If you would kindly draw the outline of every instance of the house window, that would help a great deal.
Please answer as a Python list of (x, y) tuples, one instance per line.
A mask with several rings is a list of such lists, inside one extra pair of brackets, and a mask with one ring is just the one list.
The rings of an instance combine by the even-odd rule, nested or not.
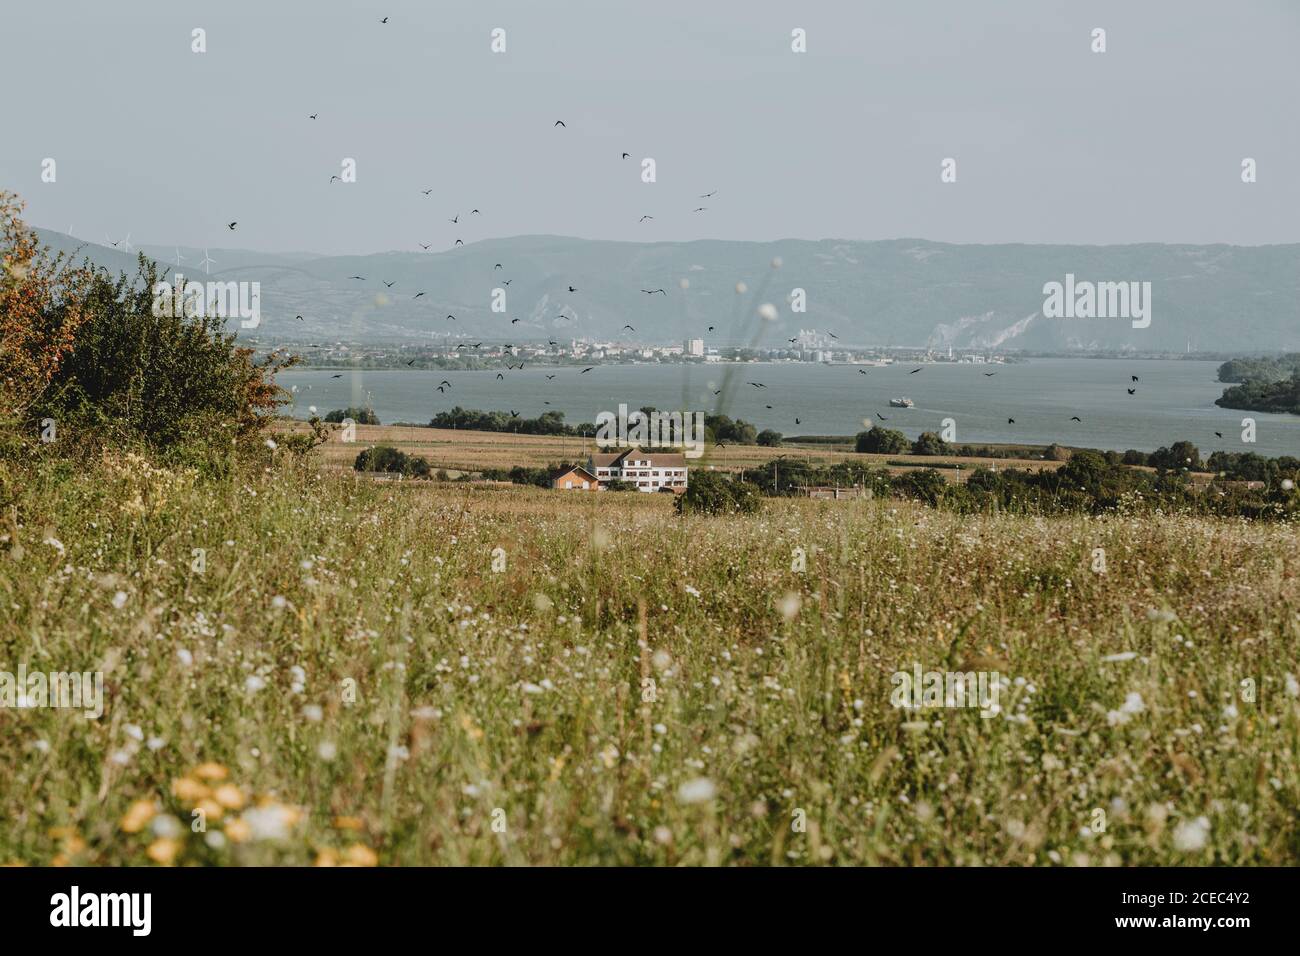
[(589, 482), (585, 480), (582, 482), (582, 486), (583, 490), (588, 490), (589, 488)]
[(571, 489), (573, 484), (571, 480), (565, 482), (565, 488), (567, 489)]

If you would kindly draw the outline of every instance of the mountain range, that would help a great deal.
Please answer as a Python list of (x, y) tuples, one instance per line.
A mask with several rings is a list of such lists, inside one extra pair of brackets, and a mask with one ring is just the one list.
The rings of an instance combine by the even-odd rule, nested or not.
[[(1300, 350), (1300, 245), (958, 245), (915, 239), (888, 240), (621, 242), (538, 235), (486, 240), (453, 249), (346, 256), (141, 246), (142, 251), (172, 272), (200, 281), (258, 281), (261, 285), (261, 326), (242, 334), (263, 339), (322, 339), (377, 343), (400, 341), (592, 339), (668, 343), (701, 336), (710, 347), (748, 344), (775, 348), (804, 328), (828, 331), (849, 346), (920, 346), (1042, 351), (1097, 350), (1246, 352)], [(1094, 282), (1151, 282), (1151, 323), (1144, 329), (1123, 318), (1045, 318), (1045, 285), (1067, 277)], [(39, 229), (43, 242), (118, 272), (135, 273), (135, 254)], [(759, 318), (762, 302), (776, 306), (775, 318)], [(803, 289), (807, 311), (794, 312), (798, 289)], [(492, 311), (495, 289), (505, 311)]]

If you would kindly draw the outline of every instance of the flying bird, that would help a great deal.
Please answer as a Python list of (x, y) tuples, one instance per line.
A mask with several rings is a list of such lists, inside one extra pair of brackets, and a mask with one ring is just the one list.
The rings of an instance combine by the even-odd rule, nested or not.
[(796, 425), (800, 425), (801, 424), (801, 420), (800, 419), (796, 417), (794, 421)]
[(300, 321), (304, 321), (304, 317), (301, 315), (296, 315), (296, 319)]
[(1131, 381), (1133, 382), (1137, 382), (1139, 381), (1139, 377), (1135, 375), (1131, 375)]
[(624, 324), (626, 325), (622, 328), (625, 330), (635, 331), (634, 327), (629, 324)]
[(457, 214), (457, 216), (449, 220), (451, 222), (454, 224), (458, 224), (459, 214)]
[(697, 213), (703, 211), (707, 211), (707, 207), (698, 207), (695, 209), (691, 211)]
[(332, 184), (332, 182), (336, 180), (340, 180), (341, 182), (341, 178), (337, 175), (332, 175), (330, 179), (330, 183)]
[(554, 374), (550, 374), (545, 376), (547, 380), (551, 380), (555, 378), (556, 377)]
[(337, 374), (333, 375), (330, 377), (336, 379), (342, 377), (342, 373)]
[(998, 373), (994, 372), (989, 372), (991, 373), (982, 373), (987, 377), (991, 377), (996, 375)]
[(503, 374), (498, 372), (496, 376), (497, 380), (503, 380), (504, 377)]
[(1222, 433), (1216, 431), (1216, 432), (1213, 433), (1219, 438), (1223, 438), (1223, 437)]
[(427, 189), (421, 190), (421, 194), (428, 196), (432, 193), (433, 189), (429, 188)]
[(867, 371), (864, 369), (858, 369), (859, 374), (867, 375)]
[(503, 283), (504, 286), (508, 286), (514, 280), (505, 280)]
[(419, 243), (419, 244), (422, 248), (423, 249), (427, 251), (430, 247), (431, 244), (429, 244)]
[(640, 218), (639, 222), (643, 222), (647, 220), (651, 220), (655, 218), (650, 215), (644, 215)]
[(497, 269), (502, 269), (503, 265), (500, 263), (496, 263), (493, 268), (494, 268), (494, 272)]
[(395, 280), (394, 282), (389, 282), (385, 280), (381, 280), (386, 287), (390, 288), (395, 284)]
[(579, 290), (574, 287), (570, 285), (568, 287), (568, 292), (573, 293), (574, 293)]
[(237, 221), (233, 221), (228, 224), (228, 229), (234, 231), (237, 225)]
[(457, 239), (453, 245), (462, 246), (465, 245), (461, 239)]
[(592, 370), (593, 370), (594, 367), (588, 367), (583, 369), (580, 373), (580, 374), (584, 374)]
[(766, 388), (766, 384), (754, 382), (748, 382), (753, 386), (759, 388)]
[(624, 152), (623, 151), (621, 159), (625, 159), (629, 158), (630, 154), (628, 152)]
[(445, 393), (446, 388), (440, 385), (436, 387), (436, 389), (439, 393)]
[(1127, 391), (1129, 395), (1134, 395), (1136, 391), (1136, 389), (1132, 388), (1128, 388)]
[(446, 317), (446, 318), (454, 321), (457, 318), (453, 315), (449, 313)]
[(412, 359), (407, 362), (408, 367), (413, 366), (413, 365), (416, 360)]
[(1081, 423), (1081, 418), (1077, 416), (1072, 416), (1071, 419), (1072, 421)]
[(1015, 420), (1012, 418), (1008, 418), (1008, 424), (1015, 424)]
[(511, 324), (516, 324), (521, 320), (518, 318), (516, 318), (511, 320)]
[(710, 198), (717, 193), (716, 189), (709, 193), (701, 195), (699, 198)]
[(355, 275), (350, 277), (350, 278), (355, 280), (366, 281), (365, 278), (358, 275)]
[(557, 120), (553, 126), (558, 126), (563, 127), (567, 129), (566, 124), (561, 120)]
[(881, 420), (882, 421), (888, 421), (889, 419), (877, 412), (876, 414), (877, 418)]
[(313, 120), (317, 120), (318, 114), (316, 113), (309, 115), (309, 119)]
[(909, 374), (915, 374), (923, 370), (921, 369), (923, 368), (917, 368), (909, 372)]
[(470, 214), (481, 214), (479, 209), (472, 209)]
[(416, 294), (413, 298), (413, 299), (417, 299), (427, 293), (423, 292), (425, 291), (421, 291)]
[(387, 24), (389, 21), (389, 17), (386, 16), (380, 20), (381, 24)]
[(661, 293), (666, 295), (666, 291), (661, 288), (654, 290), (649, 290), (641, 289), (641, 291), (646, 294), (656, 294)]

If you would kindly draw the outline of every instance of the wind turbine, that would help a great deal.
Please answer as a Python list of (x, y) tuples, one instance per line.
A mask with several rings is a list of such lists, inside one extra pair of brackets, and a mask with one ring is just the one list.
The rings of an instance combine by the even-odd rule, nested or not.
[(124, 240), (122, 240), (122, 245), (124, 246), (124, 250), (128, 253), (132, 250), (132, 245), (130, 242), (130, 233), (129, 231)]
[(208, 251), (205, 247), (205, 254), (200, 263), (205, 269), (205, 274), (210, 274), (210, 265), (215, 264), (215, 260), (211, 260), (208, 254)]
[(176, 254), (176, 258), (175, 265), (179, 267), (184, 260), (184, 258), (179, 252), (178, 246), (175, 250)]

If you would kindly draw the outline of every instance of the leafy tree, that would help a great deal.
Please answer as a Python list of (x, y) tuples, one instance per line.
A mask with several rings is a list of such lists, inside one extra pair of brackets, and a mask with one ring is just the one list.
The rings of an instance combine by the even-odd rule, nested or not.
[(928, 456), (950, 455), (951, 449), (947, 442), (943, 441), (936, 433), (927, 431), (922, 433), (913, 444), (911, 449), (912, 455)]
[(761, 509), (761, 500), (757, 489), (754, 485), (741, 481), (735, 481), (724, 475), (706, 470), (698, 470), (690, 478), (686, 492), (676, 496), (675, 505), (678, 514), (732, 514), (755, 513)]
[(858, 433), (856, 439), (855, 450), (860, 453), (893, 454), (903, 454), (909, 450), (910, 445), (905, 435), (900, 431), (873, 426), (870, 430)]
[(782, 433), (769, 429), (765, 429), (756, 436), (756, 442), (759, 446), (770, 447), (780, 447), (783, 437)]
[(424, 458), (410, 455), (390, 445), (377, 445), (360, 452), (353, 465), (356, 471), (396, 473), (411, 477), (428, 478), (431, 471), (429, 464)]
[(327, 423), (341, 423), (346, 419), (350, 419), (357, 424), (364, 425), (380, 425), (381, 423), (374, 411), (369, 408), (350, 407), (340, 410), (333, 410), (327, 413), (323, 420)]

